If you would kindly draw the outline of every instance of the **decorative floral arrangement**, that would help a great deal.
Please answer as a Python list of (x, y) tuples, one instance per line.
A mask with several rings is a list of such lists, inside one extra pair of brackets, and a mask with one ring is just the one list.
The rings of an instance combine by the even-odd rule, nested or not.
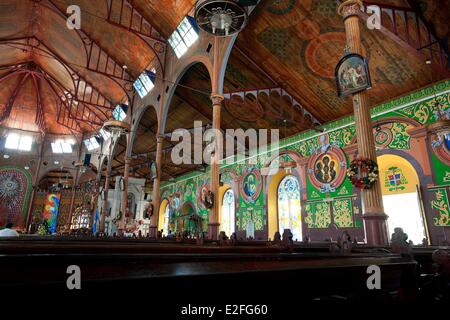
[(42, 236), (46, 235), (50, 235), (50, 228), (47, 220), (44, 220), (42, 224), (39, 225), (37, 232), (37, 234)]
[(379, 173), (378, 164), (374, 161), (369, 159), (365, 159), (357, 158), (352, 161), (348, 170), (347, 171), (347, 176), (355, 187), (362, 189), (370, 189), (375, 183), (378, 177)]

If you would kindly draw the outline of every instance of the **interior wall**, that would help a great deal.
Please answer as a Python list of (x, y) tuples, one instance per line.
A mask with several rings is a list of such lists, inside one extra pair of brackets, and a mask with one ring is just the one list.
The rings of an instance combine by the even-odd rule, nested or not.
[[(352, 186), (345, 173), (351, 160), (356, 156), (356, 142), (357, 138), (352, 116), (326, 124), (327, 132), (322, 134), (312, 131), (301, 133), (280, 142), (280, 147), (301, 157), (296, 170), (306, 177), (305, 182), (298, 180), (302, 186), (306, 185), (306, 190), (302, 190), (302, 216), (303, 234), (314, 240), (337, 239), (345, 230), (360, 241), (364, 240), (364, 232), (360, 192)], [(439, 153), (440, 149), (432, 146), (432, 141), (437, 141), (437, 137), (429, 136), (425, 129), (427, 125), (436, 121), (432, 108), (435, 91), (446, 111), (449, 107), (450, 80), (372, 108), (372, 117), (374, 122), (383, 118), (383, 126), (373, 128), (378, 154), (392, 154), (401, 153), (406, 155), (415, 168), (417, 163), (421, 168), (418, 173), (421, 184), (422, 199), (429, 227), (431, 243), (438, 244), (450, 236), (449, 200), (450, 190), (450, 167)], [(272, 238), (278, 224), (274, 217), (277, 211), (276, 202), (271, 194), (276, 194), (275, 187), (284, 174), (280, 172), (271, 177), (260, 176), (258, 183), (262, 186), (259, 196), (249, 202), (243, 194), (243, 182), (251, 170), (258, 173), (267, 166), (267, 154), (260, 154), (257, 159), (257, 163), (250, 165), (243, 163), (222, 166), (220, 174), (233, 176), (232, 181), (237, 181), (237, 190), (236, 230), (239, 237), (245, 237), (245, 227), (249, 217), (253, 214), (256, 237)], [(189, 198), (204, 216), (209, 212), (202, 207), (196, 196), (202, 187), (209, 184), (209, 173), (201, 174), (191, 173), (177, 179), (177, 182), (163, 184), (161, 193), (170, 196), (175, 193), (180, 193), (183, 202)], [(328, 189), (321, 184), (314, 183), (313, 175), (317, 161), (325, 154), (335, 154), (334, 161), (342, 165), (336, 174), (343, 174), (342, 181)], [(264, 182), (273, 180), (273, 185)]]

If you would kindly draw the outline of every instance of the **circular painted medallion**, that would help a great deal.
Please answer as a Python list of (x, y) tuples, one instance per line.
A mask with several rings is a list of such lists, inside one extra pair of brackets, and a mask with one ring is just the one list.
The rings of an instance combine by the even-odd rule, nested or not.
[(256, 169), (252, 169), (241, 179), (240, 192), (241, 196), (245, 201), (250, 203), (255, 202), (259, 195), (261, 191), (262, 184), (260, 171)]
[(294, 8), (296, 1), (297, 0), (274, 0), (276, 1), (272, 1), (272, 3), (267, 9), (270, 13), (278, 15), (283, 15), (288, 13)]
[(392, 132), (386, 127), (381, 127), (377, 130), (376, 128), (374, 134), (376, 146), (379, 147), (386, 147), (392, 142), (393, 136)]
[(307, 65), (312, 72), (324, 78), (334, 79), (335, 67), (339, 60), (339, 57), (335, 56), (334, 53), (336, 48), (344, 49), (346, 42), (346, 37), (344, 32), (331, 32), (322, 34), (309, 42), (305, 51), (305, 57)]
[(331, 146), (324, 152), (312, 155), (309, 160), (308, 165), (308, 175), (311, 183), (323, 193), (330, 192), (334, 192), (345, 180), (347, 168), (347, 161), (344, 152), (339, 147)]

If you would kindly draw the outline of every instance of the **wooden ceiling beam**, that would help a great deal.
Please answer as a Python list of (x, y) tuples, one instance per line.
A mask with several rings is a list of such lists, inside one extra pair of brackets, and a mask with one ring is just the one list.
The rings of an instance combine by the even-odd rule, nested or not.
[[(139, 75), (132, 75), (121, 67), (126, 64), (122, 61), (119, 62), (119, 59), (115, 56), (107, 49), (102, 46), (95, 40), (89, 35), (89, 33), (82, 28), (83, 23), (80, 30), (74, 29), (75, 32), (77, 32), (84, 43), (86, 55), (88, 58), (88, 62), (86, 68), (91, 71), (95, 71), (108, 77), (117, 79), (121, 81), (131, 82)], [(114, 63), (114, 72), (110, 72), (107, 70), (101, 72), (98, 68), (98, 63), (96, 68), (94, 69), (90, 67), (92, 55), (92, 51), (94, 47), (98, 48), (100, 51), (98, 57), (98, 61), (100, 60), (102, 53), (104, 53), (110, 62)], [(63, 11), (56, 5), (54, 0), (44, 0), (39, 4), (48, 8), (61, 16), (65, 21), (69, 16), (69, 14)], [(117, 75), (117, 68), (120, 68), (120, 76)], [(122, 89), (126, 92), (125, 88)]]
[[(363, 1), (363, 5), (366, 7), (370, 5), (375, 5), (381, 8), (381, 10), (391, 10), (394, 18), (391, 22), (395, 23), (396, 14), (398, 11), (400, 17), (402, 16), (405, 21), (406, 39), (399, 33), (395, 26), (393, 31), (386, 26), (385, 19), (381, 19), (381, 27), (379, 31), (394, 41), (395, 43), (416, 56), (421, 60), (429, 58), (432, 62), (434, 57), (432, 45), (433, 46), (432, 36), (436, 40), (439, 48), (439, 54), (440, 60), (436, 63), (431, 63), (431, 67), (437, 72), (442, 75), (448, 77), (450, 73), (448, 69), (448, 52), (441, 45), (436, 35), (435, 35), (425, 19), (420, 18), (421, 13), (420, 9), (412, 9), (405, 7), (400, 7), (384, 4), (367, 1)], [(419, 40), (420, 48), (416, 48), (411, 40), (411, 37), (409, 33), (408, 22), (408, 13), (415, 15), (416, 24), (419, 24), (419, 27), (413, 28), (413, 31), (417, 33), (417, 37)], [(420, 22), (424, 25), (428, 33), (428, 43), (424, 44), (420, 43), (421, 39), (420, 32)], [(367, 21), (369, 15), (362, 11), (360, 14), (362, 21)], [(422, 49), (429, 49), (429, 55), (423, 52)], [(442, 58), (444, 54), (446, 58)], [(338, 0), (341, 2), (344, 0)]]
[[(76, 72), (72, 67), (72, 64), (64, 59), (57, 53), (52, 50), (40, 39), (36, 37), (25, 37), (21, 38), (17, 38), (13, 40), (6, 39), (0, 40), (0, 44), (6, 44), (18, 46), (18, 49), (26, 50), (33, 54), (41, 55), (47, 58), (52, 58), (59, 62), (66, 70), (72, 79), (75, 92), (65, 87), (58, 81), (58, 85), (62, 87), (69, 92), (75, 97), (77, 97), (77, 101), (97, 107), (100, 107), (110, 109), (120, 102), (118, 101), (114, 101), (103, 92)], [(109, 108), (105, 105), (101, 106), (100, 104), (87, 101), (79, 98), (78, 86), (81, 81), (83, 82), (94, 91), (105, 101), (112, 107)], [(40, 65), (36, 62), (32, 61), (33, 64), (38, 65), (48, 76), (45, 66)], [(35, 39), (39, 44), (38, 46), (33, 45), (31, 40)], [(20, 63), (15, 66), (19, 66), (26, 63)], [(24, 40), (28, 43), (19, 42)], [(40, 48), (41, 44), (44, 48)], [(56, 81), (52, 76), (51, 78)], [(37, 53), (38, 51), (42, 53)], [(32, 49), (25, 49), (30, 48)]]
[[(144, 41), (148, 47), (154, 54), (156, 59), (164, 75), (164, 60), (167, 47), (167, 43), (160, 33), (147, 19), (141, 11), (137, 8), (132, 0), (117, 0), (121, 2), (120, 11), (113, 13), (113, 8), (112, 3), (108, 3), (108, 16), (106, 20), (109, 24), (125, 30), (135, 35)], [(131, 8), (131, 12), (129, 22), (124, 21), (124, 6)], [(137, 15), (140, 19), (138, 28), (135, 23), (133, 25), (133, 20)]]
[(322, 124), (322, 121), (321, 121), (314, 116), (309, 107), (306, 107), (302, 104), (297, 101), (299, 101), (298, 97), (297, 97), (293, 95), (281, 84), (276, 80), (270, 76), (270, 74), (266, 72), (264, 68), (262, 67), (255, 61), (250, 57), (236, 44), (235, 42), (234, 47), (238, 52), (240, 54), (259, 70), (261, 72), (271, 81), (274, 83), (275, 87), (279, 87), (280, 88), (291, 97), (296, 100), (299, 105), (313, 117), (313, 123), (315, 119), (315, 121), (320, 124)]
[(0, 114), (0, 122), (4, 121), (5, 119), (9, 117), (13, 106), (15, 101), (25, 82), (30, 75), (30, 73), (25, 73), (17, 84), (15, 88), (12, 92), (7, 101), (6, 106), (2, 114)]

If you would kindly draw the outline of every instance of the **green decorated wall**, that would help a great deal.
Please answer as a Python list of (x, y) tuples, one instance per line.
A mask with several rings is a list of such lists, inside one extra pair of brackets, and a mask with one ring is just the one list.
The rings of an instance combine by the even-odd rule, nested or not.
[[(282, 140), (279, 145), (279, 155), (268, 152), (258, 154), (250, 165), (248, 159), (238, 162), (221, 164), (221, 183), (233, 189), (236, 202), (235, 228), (239, 237), (245, 237), (247, 223), (251, 216), (254, 223), (255, 237), (259, 239), (265, 239), (273, 237), (269, 232), (271, 219), (277, 216), (275, 189), (272, 182), (278, 179), (277, 170), (269, 170), (278, 164), (294, 163), (291, 174), (298, 179), (301, 196), (301, 214), (302, 236), (309, 236), (313, 240), (336, 239), (345, 229), (361, 241), (364, 237), (361, 202), (359, 190), (353, 187), (346, 175), (349, 163), (357, 154), (355, 129), (353, 117), (349, 116), (342, 119), (323, 125), (324, 133), (309, 131)], [(420, 182), (419, 191), (422, 201), (427, 233), (432, 243), (440, 243), (450, 236), (449, 198), (450, 194), (450, 148), (449, 135), (443, 137), (427, 130), (428, 126), (439, 120), (439, 115), (450, 118), (450, 81), (447, 80), (372, 108), (373, 131), (378, 155), (387, 154), (395, 154), (407, 160), (417, 172)], [(192, 207), (190, 213), (200, 216), (202, 229), (207, 231), (208, 215), (209, 211), (202, 202), (202, 192), (209, 190), (209, 173), (192, 172), (171, 183), (163, 183), (162, 188), (161, 199), (169, 199), (171, 228), (175, 227), (175, 221), (186, 214), (186, 206)]]

